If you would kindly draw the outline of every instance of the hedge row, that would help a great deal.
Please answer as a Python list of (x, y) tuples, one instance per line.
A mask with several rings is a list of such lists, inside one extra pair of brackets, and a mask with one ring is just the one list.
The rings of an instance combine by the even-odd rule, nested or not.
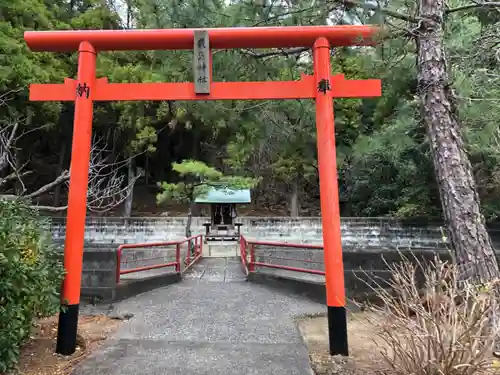
[(50, 234), (44, 230), (44, 222), (37, 211), (18, 201), (0, 200), (0, 374), (14, 368), (18, 362), (21, 346), (28, 338), (35, 318), (52, 315), (58, 312), (59, 304), (59, 291), (64, 273), (63, 266), (51, 242)]

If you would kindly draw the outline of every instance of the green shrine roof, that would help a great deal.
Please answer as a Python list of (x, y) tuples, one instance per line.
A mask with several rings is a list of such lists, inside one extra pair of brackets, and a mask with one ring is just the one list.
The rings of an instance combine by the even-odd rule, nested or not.
[(251, 202), (251, 198), (250, 189), (239, 189), (221, 188), (211, 187), (208, 193), (195, 199), (195, 203), (204, 203), (208, 204), (215, 203), (232, 203), (243, 204)]

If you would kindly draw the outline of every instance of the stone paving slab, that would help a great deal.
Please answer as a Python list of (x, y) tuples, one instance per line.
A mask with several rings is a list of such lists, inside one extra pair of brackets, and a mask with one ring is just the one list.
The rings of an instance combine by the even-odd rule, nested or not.
[(174, 274), (175, 272), (175, 266), (171, 266), (169, 267), (159, 268), (155, 269), (142, 271), (134, 273), (124, 274), (120, 275), (120, 280), (123, 281), (128, 281), (139, 280), (155, 276), (163, 275), (168, 274)]
[(235, 259), (210, 258), (202, 260), (200, 264), (196, 265), (191, 278), (170, 286), (154, 290), (119, 303), (114, 307), (117, 313), (132, 313), (135, 317), (123, 323), (118, 332), (74, 371), (72, 375), (130, 375), (134, 374), (247, 375), (311, 375), (307, 351), (294, 320), (295, 316), (310, 313), (324, 312), (324, 306), (257, 285), (244, 280), (239, 262)]
[(187, 279), (196, 279), (206, 281), (222, 282), (225, 281), (245, 281), (245, 276), (242, 271), (240, 264), (240, 259), (236, 257), (232, 258), (204, 258), (203, 261), (197, 264), (193, 265), (191, 271), (184, 276)]
[(311, 274), (303, 272), (299, 272), (287, 270), (267, 268), (263, 267), (257, 267), (256, 272), (263, 274), (267, 274), (275, 276), (278, 276), (286, 278), (301, 280), (308, 282), (312, 282), (321, 284), (325, 284), (325, 276), (323, 275)]
[[(137, 374), (160, 375), (180, 375), (193, 374), (208, 375), (223, 374), (256, 375), (268, 374), (279, 375), (312, 375), (309, 363), (306, 347), (289, 344), (276, 344), (272, 345), (258, 344), (242, 344), (210, 342), (178, 342), (143, 340), (120, 340), (109, 343), (105, 349), (85, 362), (76, 372), (80, 375), (130, 375)], [(109, 366), (108, 362), (114, 362), (115, 366)]]

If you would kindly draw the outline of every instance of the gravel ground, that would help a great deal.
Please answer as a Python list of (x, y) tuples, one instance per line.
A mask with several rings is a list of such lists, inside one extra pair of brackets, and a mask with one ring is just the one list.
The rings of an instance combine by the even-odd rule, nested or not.
[(312, 375), (308, 354), (294, 318), (300, 315), (324, 312), (324, 306), (257, 285), (246, 282), (237, 259), (210, 258), (202, 260), (182, 282), (139, 295), (114, 306), (114, 314), (134, 314), (131, 319), (123, 323), (117, 333), (87, 359), (74, 371), (73, 375), (105, 375), (158, 374), (251, 375), (255, 374), (284, 375)]

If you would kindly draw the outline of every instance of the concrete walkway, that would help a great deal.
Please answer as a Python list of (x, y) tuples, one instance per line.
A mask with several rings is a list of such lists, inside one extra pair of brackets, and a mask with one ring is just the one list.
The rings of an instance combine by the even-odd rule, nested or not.
[(292, 317), (302, 314), (324, 312), (323, 306), (291, 296), (245, 281), (238, 259), (208, 258), (202, 260), (182, 282), (146, 293), (117, 304), (116, 309), (121, 313), (133, 313), (134, 317), (124, 323), (116, 334), (74, 371), (73, 375), (130, 375), (134, 374), (197, 375), (311, 375), (307, 351)]

